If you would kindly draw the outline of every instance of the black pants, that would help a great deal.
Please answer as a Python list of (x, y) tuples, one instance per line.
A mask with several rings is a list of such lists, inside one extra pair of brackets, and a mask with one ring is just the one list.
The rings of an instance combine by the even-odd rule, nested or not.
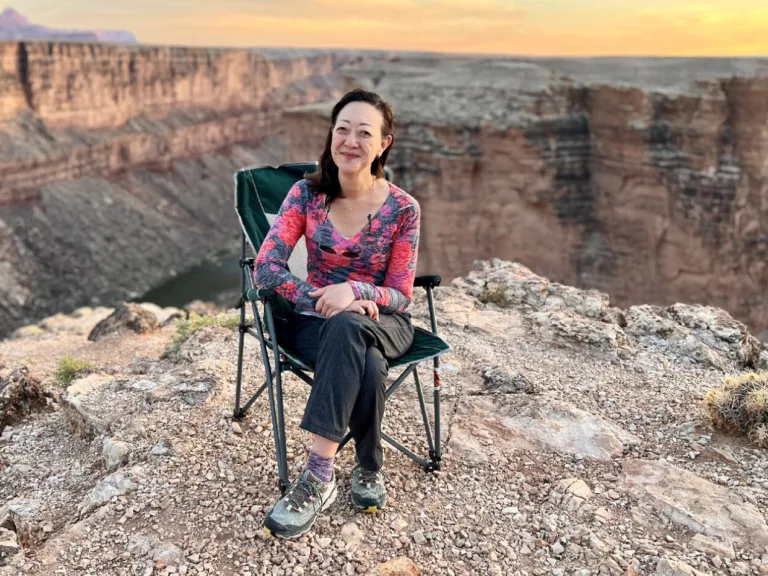
[(314, 367), (314, 381), (301, 424), (301, 429), (339, 443), (349, 428), (355, 442), (358, 461), (363, 468), (374, 471), (383, 467), (383, 455), (381, 443), (381, 426), (384, 414), (386, 378), (389, 366), (388, 361), (403, 355), (410, 348), (414, 334), (409, 313), (380, 314), (378, 322), (360, 313), (342, 312), (329, 319), (296, 314), (287, 319), (276, 319), (278, 340), (285, 343)]

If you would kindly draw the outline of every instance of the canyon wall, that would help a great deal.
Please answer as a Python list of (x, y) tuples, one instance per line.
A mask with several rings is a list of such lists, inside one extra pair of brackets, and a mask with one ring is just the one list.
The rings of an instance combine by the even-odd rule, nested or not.
[(282, 112), (285, 107), (337, 98), (342, 86), (339, 67), (360, 57), (328, 52), (219, 50), (43, 42), (0, 43), (0, 337), (17, 326), (52, 313), (99, 302), (106, 303), (141, 294), (181, 270), (200, 262), (208, 253), (235, 239), (239, 229), (233, 208), (232, 173), (240, 167), (257, 163), (277, 163), (284, 160)]
[[(419, 270), (454, 277), (467, 274), (475, 259), (499, 258), (518, 261), (559, 282), (607, 291), (618, 306), (646, 303), (700, 302), (724, 308), (759, 332), (768, 327), (768, 60), (648, 59), (545, 60), (395, 59), (385, 64), (361, 65), (346, 73), (345, 88), (360, 86), (376, 90), (395, 104), (397, 129), (390, 163), (399, 184), (418, 198), (424, 211)], [(326, 103), (289, 109), (285, 117), (289, 160), (316, 158), (324, 143), (330, 107)]]

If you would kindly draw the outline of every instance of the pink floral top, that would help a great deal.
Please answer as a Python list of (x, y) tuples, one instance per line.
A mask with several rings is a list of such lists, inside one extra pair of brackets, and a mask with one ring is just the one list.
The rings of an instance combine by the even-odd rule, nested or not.
[[(295, 310), (300, 313), (321, 316), (315, 309), (316, 299), (307, 294), (319, 287), (346, 282), (350, 283), (356, 299), (373, 300), (377, 304), (381, 313), (388, 313), (405, 310), (411, 301), (416, 268), (420, 225), (420, 206), (412, 196), (390, 183), (390, 193), (382, 206), (365, 227), (352, 237), (346, 238), (337, 231), (327, 217), (326, 196), (314, 193), (306, 180), (301, 180), (292, 187), (282, 204), (277, 216), (260, 249), (255, 262), (254, 280), (257, 287), (273, 289), (295, 305)], [(306, 240), (307, 254), (307, 280), (303, 281), (290, 272), (287, 263), (295, 245), (303, 234)]]

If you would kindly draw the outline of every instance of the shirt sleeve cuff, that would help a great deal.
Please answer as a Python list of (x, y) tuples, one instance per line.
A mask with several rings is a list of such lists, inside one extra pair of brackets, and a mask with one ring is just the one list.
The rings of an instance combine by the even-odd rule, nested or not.
[(355, 281), (353, 281), (349, 282), (356, 300), (360, 300), (364, 299), (362, 296), (361, 290), (359, 284)]

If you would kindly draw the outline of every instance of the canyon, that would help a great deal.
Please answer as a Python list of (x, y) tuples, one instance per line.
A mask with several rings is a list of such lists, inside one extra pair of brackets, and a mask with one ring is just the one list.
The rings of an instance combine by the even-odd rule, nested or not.
[(239, 229), (232, 205), (232, 172), (247, 165), (316, 159), (324, 142), (332, 102), (354, 85), (375, 89), (395, 105), (397, 130), (390, 162), (395, 182), (419, 199), (423, 212), (419, 272), (440, 274), (447, 280), (466, 274), (477, 259), (499, 258), (516, 261), (557, 282), (604, 291), (618, 307), (642, 302), (665, 305), (680, 301), (720, 306), (758, 333), (768, 336), (768, 267), (768, 163), (768, 59), (519, 59), (305, 50), (239, 50), (49, 42), (0, 43), (0, 337), (46, 315), (138, 297), (228, 245), (234, 254)]
[(135, 297), (204, 259), (208, 253), (237, 239), (239, 228), (233, 208), (232, 175), (240, 167), (257, 163), (279, 163), (284, 157), (281, 116), (284, 107), (338, 97), (341, 84), (337, 72), (343, 63), (361, 58), (341, 53), (279, 51), (266, 52), (52, 42), (0, 43), (0, 337), (25, 323), (59, 311)]
[[(768, 59), (491, 59), (424, 56), (364, 64), (344, 72), (345, 89), (357, 86), (375, 90), (394, 104), (397, 133), (389, 162), (398, 184), (418, 198), (423, 211), (419, 270), (454, 278), (467, 272), (475, 259), (498, 257), (517, 261), (558, 282), (606, 291), (619, 307), (642, 302), (666, 305), (680, 301), (702, 303), (724, 308), (767, 338), (768, 334), (768, 162)], [(289, 108), (284, 117), (289, 160), (313, 158), (323, 146), (331, 102)]]

